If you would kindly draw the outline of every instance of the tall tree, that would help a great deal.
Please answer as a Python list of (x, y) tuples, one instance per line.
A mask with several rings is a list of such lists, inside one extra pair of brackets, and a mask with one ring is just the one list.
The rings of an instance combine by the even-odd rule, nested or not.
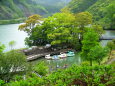
[(108, 53), (109, 49), (106, 47), (103, 48), (102, 46), (98, 45), (90, 49), (90, 52), (88, 54), (88, 58), (93, 59), (91, 60), (97, 61), (100, 66), (100, 63), (103, 59)]
[(82, 42), (84, 31), (85, 33), (85, 27), (87, 27), (87, 26), (92, 24), (92, 15), (88, 12), (83, 12), (75, 14), (75, 23), (78, 28), (78, 32), (80, 37), (79, 41), (82, 46), (81, 40)]
[(88, 56), (89, 53), (91, 48), (95, 47), (95, 46), (99, 45), (99, 41), (98, 43), (99, 39), (99, 35), (96, 33), (95, 33), (94, 29), (90, 28), (91, 29), (87, 29), (89, 30), (84, 34), (82, 44), (83, 44), (82, 48), (81, 57), (85, 58), (86, 60), (90, 61), (90, 65), (92, 66), (92, 63), (93, 59)]

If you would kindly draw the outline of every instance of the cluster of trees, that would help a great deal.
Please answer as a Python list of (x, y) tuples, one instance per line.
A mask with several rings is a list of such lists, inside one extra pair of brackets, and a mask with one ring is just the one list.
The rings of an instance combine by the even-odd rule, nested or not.
[(26, 44), (30, 46), (36, 45), (34, 46), (36, 46), (48, 44), (59, 46), (65, 46), (70, 47), (76, 49), (80, 49), (82, 45), (81, 41), (83, 40), (83, 34), (88, 30), (86, 29), (91, 28), (94, 30), (94, 34), (96, 32), (99, 36), (98, 35), (98, 39), (104, 31), (100, 25), (93, 25), (92, 19), (92, 15), (90, 13), (86, 12), (79, 13), (77, 14), (73, 14), (68, 11), (64, 9), (63, 11), (62, 9), (62, 13), (57, 13), (52, 16), (49, 17), (43, 20), (43, 23), (40, 23), (39, 21), (41, 18), (41, 16), (37, 15), (30, 16), (26, 21), (25, 24), (23, 24), (19, 26), (19, 30), (22, 30), (28, 33), (28, 37), (26, 39)]
[(82, 50), (81, 55), (86, 60), (90, 61), (90, 64), (91, 66), (93, 61), (97, 61), (100, 65), (102, 59), (106, 56), (109, 51), (109, 49), (105, 47), (101, 47), (100, 43), (99, 45), (99, 40), (100, 36), (104, 33), (103, 28), (99, 25), (97, 25), (93, 24), (92, 15), (88, 12), (83, 12), (75, 14), (70, 13), (68, 9), (62, 9), (62, 13), (57, 13), (52, 16), (49, 17), (45, 19), (44, 20), (41, 24), (39, 21), (40, 19), (41, 21), (41, 16), (39, 15), (34, 15), (29, 17), (25, 22), (26, 23), (19, 26), (19, 30), (22, 30), (28, 33), (28, 36), (25, 41), (26, 41), (26, 44), (30, 46), (37, 46), (41, 45), (50, 44), (55, 47), (60, 47), (72, 48), (78, 50)]
[(113, 0), (72, 0), (68, 5), (66, 8), (70, 8), (70, 9), (73, 13), (77, 13), (86, 11), (90, 12), (93, 16), (94, 22), (98, 24), (100, 24), (105, 28), (110, 28), (114, 29), (115, 27), (114, 28), (115, 24), (115, 13), (114, 8), (115, 10), (115, 3), (114, 5), (115, 1)]
[[(50, 74), (43, 75), (42, 77), (39, 76), (35, 73), (28, 73), (28, 76), (27, 74), (25, 79), (24, 79), (20, 76), (17, 77), (17, 76), (10, 82), (5, 84), (3, 81), (0, 81), (0, 85), (5, 86), (71, 86), (75, 85), (84, 86), (113, 86), (114, 84), (114, 66), (109, 65), (107, 66), (97, 66), (99, 65), (95, 66), (91, 66), (93, 67), (87, 65), (77, 66), (78, 65), (74, 65), (64, 70), (62, 69), (60, 69), (56, 71), (54, 71)], [(46, 70), (42, 71), (43, 72)], [(45, 73), (40, 73), (43, 74)]]

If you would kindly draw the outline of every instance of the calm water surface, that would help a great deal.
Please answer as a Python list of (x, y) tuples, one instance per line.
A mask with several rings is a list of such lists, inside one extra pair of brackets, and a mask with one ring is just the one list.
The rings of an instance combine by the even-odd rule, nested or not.
[[(114, 37), (115, 39), (115, 29), (114, 31), (110, 30), (111, 31), (107, 30), (104, 35), (103, 33), (104, 38), (105, 37), (107, 36), (108, 37)], [(103, 40), (100, 42), (102, 46), (106, 46), (107, 42), (112, 40)]]
[(38, 60), (33, 61), (30, 63), (35, 64), (36, 64), (40, 62), (40, 61), (44, 61), (49, 67), (50, 69), (52, 67), (53, 69), (57, 68), (55, 67), (64, 68), (65, 64), (67, 67), (72, 65), (73, 64), (78, 64), (79, 65), (82, 61), (82, 59), (80, 57), (80, 52), (76, 52), (75, 55), (76, 56), (71, 57), (63, 58), (65, 59), (53, 60), (49, 60), (42, 58)]
[(20, 24), (11, 24), (7, 25), (0, 25), (0, 42), (6, 46), (5, 52), (6, 51), (10, 50), (10, 47), (8, 45), (9, 42), (14, 40), (15, 42), (16, 40), (16, 45), (14, 47), (15, 49), (22, 48), (26, 47), (24, 41), (25, 37), (27, 37), (27, 34), (25, 32), (21, 31), (18, 30), (18, 28)]

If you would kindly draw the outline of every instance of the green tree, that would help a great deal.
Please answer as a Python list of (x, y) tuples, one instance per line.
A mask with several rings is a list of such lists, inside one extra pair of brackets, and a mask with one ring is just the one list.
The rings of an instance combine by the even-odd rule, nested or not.
[(48, 41), (46, 30), (49, 29), (49, 25), (45, 25), (45, 24), (44, 22), (41, 26), (37, 25), (33, 30), (33, 31), (30, 36), (25, 39), (26, 44), (30, 46), (36, 45), (34, 46), (43, 45), (44, 45), (48, 43), (49, 43), (49, 39)]
[(24, 31), (28, 33), (28, 35), (31, 35), (32, 29), (37, 25), (35, 24), (40, 24), (41, 16), (36, 14), (34, 15), (33, 15), (29, 17), (28, 18), (25, 22), (26, 23), (19, 26), (19, 30), (20, 30)]
[(87, 29), (89, 30), (84, 34), (82, 44), (83, 44), (82, 48), (81, 57), (85, 58), (86, 60), (90, 61), (90, 65), (92, 66), (92, 64), (93, 58), (89, 57), (88, 55), (91, 49), (96, 46), (99, 45), (99, 41), (98, 43), (99, 39), (99, 35), (96, 33), (95, 33), (94, 29), (90, 28), (91, 29)]
[(103, 59), (106, 55), (107, 57), (108, 51), (109, 51), (107, 47), (105, 47), (103, 48), (102, 46), (98, 45), (90, 49), (90, 52), (88, 54), (88, 58), (92, 59), (93, 60), (98, 62), (100, 66), (100, 63)]
[(86, 30), (85, 29), (86, 27), (92, 24), (92, 15), (88, 12), (83, 12), (75, 14), (75, 23), (78, 28), (78, 31), (80, 38), (79, 40), (81, 45), (82, 45), (81, 41), (83, 40), (83, 35)]
[(13, 50), (11, 51), (10, 51), (6, 53), (3, 54), (5, 55), (0, 56), (0, 75), (1, 79), (5, 80), (5, 81), (9, 80), (13, 75), (11, 74), (14, 73), (21, 71), (26, 71), (27, 67), (26, 56), (22, 53), (18, 51)]
[(88, 12), (83, 12), (75, 14), (76, 21), (75, 19), (75, 21), (77, 26), (82, 30), (85, 28), (83, 27), (89, 26), (87, 25), (92, 24), (92, 15)]
[(9, 45), (11, 48), (12, 50), (13, 48), (16, 44), (16, 42), (15, 41), (11, 41), (10, 40)]
[(52, 16), (49, 17), (45, 19), (43, 23), (39, 26), (39, 25), (36, 26), (31, 33), (31, 35), (26, 39), (26, 43), (31, 46), (34, 45), (44, 45), (48, 43), (54, 45), (61, 45), (61, 46), (65, 45), (69, 46), (74, 47), (78, 45), (77, 49), (78, 47), (79, 49), (79, 45), (78, 38), (77, 29), (74, 24), (75, 18), (73, 14), (68, 12), (64, 13), (57, 13)]
[[(52, 26), (51, 27), (47, 32), (48, 32), (48, 39), (52, 40), (51, 41), (51, 44), (54, 45), (62, 45), (62, 47), (64, 43), (64, 45), (68, 45), (71, 46), (73, 44), (71, 43), (76, 43), (77, 45), (78, 40), (77, 42), (78, 38), (77, 29), (74, 24), (75, 19), (74, 15), (68, 12), (64, 13), (57, 13), (53, 15), (53, 16), (48, 18), (47, 20), (46, 18), (47, 24), (48, 25)], [(77, 40), (74, 40), (75, 39)]]
[(92, 25), (92, 28), (94, 28), (95, 32), (98, 33), (98, 34), (101, 38), (102, 34), (106, 33), (105, 32), (102, 27), (101, 25)]

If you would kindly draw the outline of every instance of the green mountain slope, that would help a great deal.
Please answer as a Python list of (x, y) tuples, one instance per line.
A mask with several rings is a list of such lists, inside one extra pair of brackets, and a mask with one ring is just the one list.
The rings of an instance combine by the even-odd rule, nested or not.
[(53, 13), (57, 12), (67, 4), (70, 0), (66, 0), (68, 1), (66, 2), (63, 0), (0, 0), (0, 20), (4, 20), (15, 19), (23, 17), (29, 16), (33, 14), (37, 14), (44, 15), (44, 16), (51, 15)]
[(103, 25), (104, 27), (111, 28), (115, 28), (115, 0), (72, 0), (67, 7), (71, 9), (71, 11), (75, 13), (80, 12), (86, 11), (90, 12), (93, 16), (95, 23), (97, 23)]

